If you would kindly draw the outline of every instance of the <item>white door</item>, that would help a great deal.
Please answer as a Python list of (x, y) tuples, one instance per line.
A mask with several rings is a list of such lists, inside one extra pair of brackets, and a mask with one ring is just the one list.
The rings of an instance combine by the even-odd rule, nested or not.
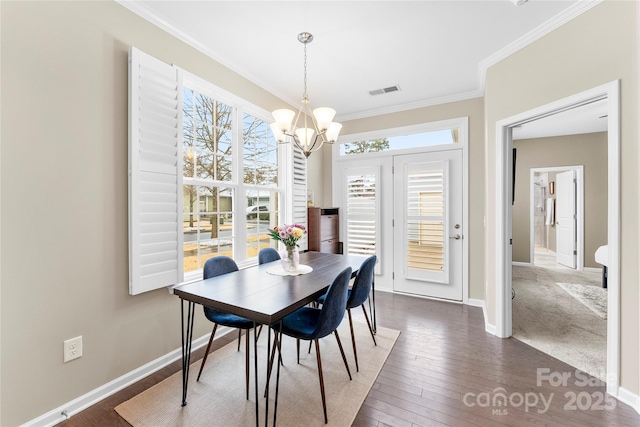
[(556, 259), (557, 263), (564, 265), (571, 268), (576, 268), (576, 194), (575, 171), (571, 170), (556, 175), (556, 182), (555, 186), (556, 190)]
[(461, 301), (463, 296), (462, 270), (463, 258), (463, 222), (462, 149), (429, 153), (394, 156), (394, 290), (431, 297)]

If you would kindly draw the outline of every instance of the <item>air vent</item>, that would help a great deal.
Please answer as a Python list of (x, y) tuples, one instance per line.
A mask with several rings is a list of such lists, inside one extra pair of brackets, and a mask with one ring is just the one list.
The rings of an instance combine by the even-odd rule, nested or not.
[(393, 92), (401, 90), (400, 89), (398, 85), (393, 86), (380, 89), (370, 91), (369, 93), (371, 96), (383, 94)]

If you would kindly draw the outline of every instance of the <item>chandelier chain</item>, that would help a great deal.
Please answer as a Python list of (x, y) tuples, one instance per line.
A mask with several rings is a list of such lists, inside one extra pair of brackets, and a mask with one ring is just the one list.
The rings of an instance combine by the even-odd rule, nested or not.
[(304, 100), (308, 99), (307, 88), (307, 43), (304, 43), (304, 89), (303, 98)]

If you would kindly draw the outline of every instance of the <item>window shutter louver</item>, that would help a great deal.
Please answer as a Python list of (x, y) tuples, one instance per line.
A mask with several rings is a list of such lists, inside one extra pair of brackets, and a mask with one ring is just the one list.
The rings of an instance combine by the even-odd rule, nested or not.
[(449, 261), (446, 255), (448, 242), (444, 234), (447, 211), (448, 164), (445, 160), (415, 165), (410, 169), (406, 171), (406, 235), (407, 269), (406, 276), (414, 280), (425, 280), (443, 283), (448, 283), (449, 277)]
[[(345, 189), (344, 193), (346, 198), (344, 206), (346, 206), (346, 254), (370, 256), (376, 254), (380, 260), (378, 247), (379, 233), (379, 214), (380, 210), (378, 190), (379, 180), (379, 169), (375, 167), (362, 167), (358, 168), (348, 168), (345, 172)], [(376, 267), (376, 272), (379, 273), (379, 262)]]
[(129, 245), (130, 261), (129, 292), (133, 295), (179, 283), (183, 280), (181, 216), (182, 208), (181, 190), (182, 184), (182, 92), (178, 69), (131, 47), (129, 57)]
[[(303, 153), (292, 145), (293, 151), (292, 169), (293, 173), (293, 222), (308, 227), (307, 220), (307, 160)], [(307, 250), (308, 246), (308, 242), (306, 236), (298, 242), (301, 250)]]

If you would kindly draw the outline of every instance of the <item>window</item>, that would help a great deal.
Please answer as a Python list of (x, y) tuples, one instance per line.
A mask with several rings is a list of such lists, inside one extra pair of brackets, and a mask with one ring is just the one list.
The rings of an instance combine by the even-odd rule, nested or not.
[(216, 88), (189, 75), (185, 80), (183, 92), (183, 121), (184, 243), (184, 273), (199, 273), (207, 259), (220, 255), (230, 256), (240, 263), (256, 258), (261, 247), (275, 246), (267, 232), (277, 224), (280, 210), (279, 145), (273, 136), (268, 122), (255, 115), (243, 111), (242, 105), (234, 106), (216, 96)]
[(450, 144), (454, 144), (459, 142), (459, 132), (457, 127), (453, 129), (444, 129), (396, 136), (392, 136), (344, 143), (340, 145), (340, 156), (405, 149)]
[(239, 265), (255, 262), (259, 248), (276, 244), (269, 237), (268, 230), (278, 224), (287, 203), (283, 198), (284, 177), (293, 181), (285, 150), (289, 151), (288, 145), (279, 145), (271, 133), (268, 113), (178, 68), (162, 62), (132, 47), (130, 51), (130, 123), (129, 156), (130, 162), (129, 205), (130, 293), (135, 294), (201, 277), (201, 271), (207, 259), (221, 255), (233, 257)]

